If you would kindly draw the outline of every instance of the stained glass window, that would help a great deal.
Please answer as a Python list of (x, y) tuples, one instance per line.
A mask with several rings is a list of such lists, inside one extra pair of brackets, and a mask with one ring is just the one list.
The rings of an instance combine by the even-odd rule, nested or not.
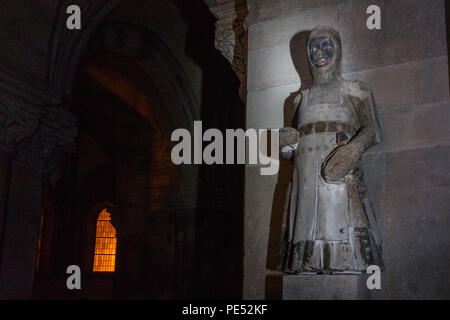
[(96, 228), (95, 250), (94, 257), (93, 272), (114, 272), (115, 270), (116, 246), (117, 242), (116, 231), (114, 227), (111, 222), (110, 214), (107, 209), (103, 209), (98, 216)]

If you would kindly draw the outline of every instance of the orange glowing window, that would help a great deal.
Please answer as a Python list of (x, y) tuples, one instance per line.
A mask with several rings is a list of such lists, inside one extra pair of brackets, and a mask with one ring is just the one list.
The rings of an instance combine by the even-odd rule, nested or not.
[(96, 228), (96, 235), (94, 257), (93, 272), (114, 272), (115, 270), (116, 246), (117, 242), (116, 231), (114, 227), (111, 222), (110, 214), (107, 209), (103, 209), (98, 216)]

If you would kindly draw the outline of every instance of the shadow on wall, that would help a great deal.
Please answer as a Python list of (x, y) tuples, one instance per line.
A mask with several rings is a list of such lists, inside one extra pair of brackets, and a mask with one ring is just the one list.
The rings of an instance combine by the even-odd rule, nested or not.
[[(285, 206), (287, 202), (288, 190), (293, 171), (293, 163), (292, 161), (281, 158), (278, 175), (278, 179), (273, 198), (272, 210), (267, 258), (267, 270), (276, 270), (278, 259), (282, 219)], [(300, 91), (309, 88), (312, 84), (312, 78), (307, 55), (307, 41), (310, 31), (303, 31), (294, 35), (290, 42), (290, 51), (293, 64), (301, 79), (301, 86), (298, 91), (293, 92), (285, 99), (283, 112), (284, 114), (284, 127), (297, 127), (297, 123), (296, 114), (293, 114), (294, 106), (294, 100), (300, 95)], [(281, 299), (281, 286), (282, 276), (268, 276), (266, 280), (266, 299)]]

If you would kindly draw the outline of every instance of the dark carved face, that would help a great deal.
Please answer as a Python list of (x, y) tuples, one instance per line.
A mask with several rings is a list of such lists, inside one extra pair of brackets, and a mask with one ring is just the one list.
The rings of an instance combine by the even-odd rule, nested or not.
[(334, 43), (330, 37), (324, 36), (326, 37), (319, 37), (311, 39), (309, 43), (309, 54), (310, 60), (315, 66), (319, 67), (323, 67), (328, 65), (331, 61), (334, 55), (335, 51), (335, 47)]

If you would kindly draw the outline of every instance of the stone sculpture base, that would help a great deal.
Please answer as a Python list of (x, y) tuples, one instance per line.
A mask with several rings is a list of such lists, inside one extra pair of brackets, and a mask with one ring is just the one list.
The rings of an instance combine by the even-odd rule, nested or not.
[(364, 300), (369, 299), (369, 291), (366, 286), (366, 275), (315, 275), (293, 275), (283, 276), (282, 287), (282, 299), (285, 300)]

